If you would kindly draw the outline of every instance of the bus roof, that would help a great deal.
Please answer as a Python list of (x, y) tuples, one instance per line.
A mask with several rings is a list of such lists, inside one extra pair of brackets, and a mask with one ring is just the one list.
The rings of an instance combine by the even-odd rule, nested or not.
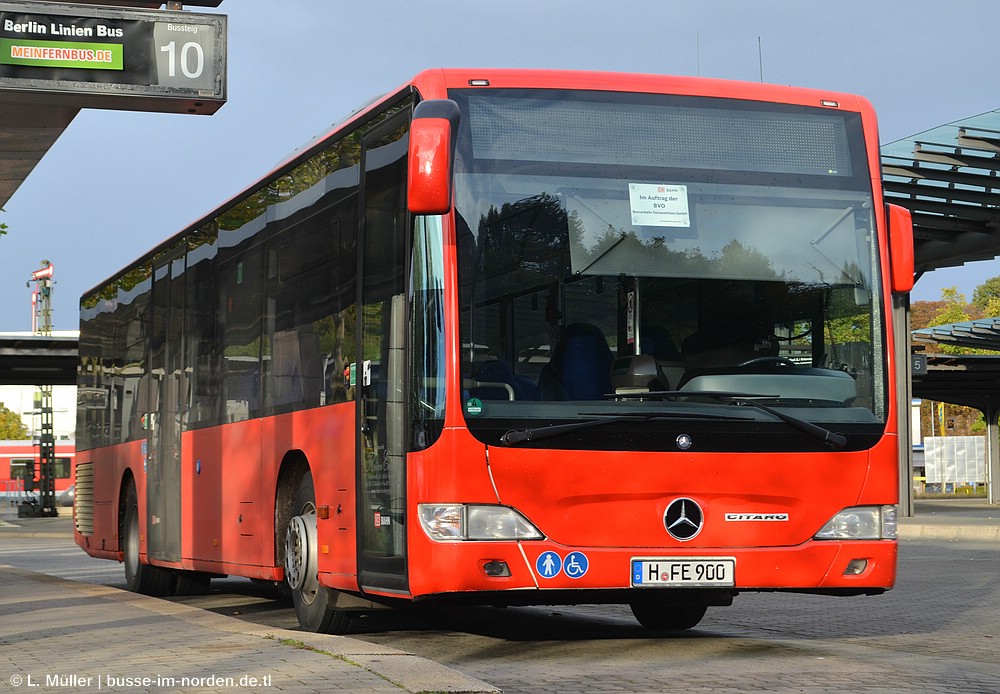
[(472, 81), (487, 81), (482, 86), (491, 88), (568, 89), (633, 92), (669, 93), (765, 101), (772, 101), (811, 106), (819, 106), (831, 101), (837, 102), (840, 108), (848, 110), (861, 110), (867, 106), (867, 101), (856, 95), (839, 92), (764, 83), (672, 75), (568, 70), (451, 68), (427, 70), (416, 75), (410, 82), (425, 98), (444, 98), (448, 89), (475, 87)]

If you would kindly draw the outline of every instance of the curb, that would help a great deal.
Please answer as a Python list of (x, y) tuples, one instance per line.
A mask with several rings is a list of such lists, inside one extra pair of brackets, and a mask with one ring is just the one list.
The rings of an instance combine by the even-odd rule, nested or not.
[(1000, 525), (952, 525), (900, 524), (898, 528), (898, 538), (903, 539), (928, 539), (994, 542), (1000, 541)]
[(0, 538), (8, 537), (13, 538), (35, 538), (58, 539), (65, 539), (73, 542), (73, 535), (65, 533), (52, 531), (16, 530), (6, 529), (0, 526)]
[(0, 538), (6, 537), (23, 538), (35, 538), (68, 539), (72, 541), (74, 537), (72, 521), (63, 530), (48, 528), (50, 529), (31, 529), (19, 524), (14, 520), (10, 520), (0, 519)]

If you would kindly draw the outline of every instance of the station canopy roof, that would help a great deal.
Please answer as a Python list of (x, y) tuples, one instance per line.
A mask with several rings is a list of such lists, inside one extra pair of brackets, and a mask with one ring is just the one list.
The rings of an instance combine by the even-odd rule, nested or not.
[(912, 334), (915, 343), (933, 343), (944, 345), (1000, 352), (1000, 317), (995, 317), (914, 330)]
[(886, 200), (910, 209), (913, 215), (917, 275), (937, 268), (963, 265), (967, 262), (992, 259), (1000, 253), (1000, 109), (939, 126), (881, 147), (883, 178)]

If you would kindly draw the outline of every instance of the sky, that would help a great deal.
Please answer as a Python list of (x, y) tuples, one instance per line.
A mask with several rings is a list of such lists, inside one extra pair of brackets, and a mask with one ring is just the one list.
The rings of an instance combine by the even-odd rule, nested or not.
[[(392, 90), (423, 69), (433, 67), (509, 67), (601, 70), (687, 75), (767, 82), (856, 93), (867, 97), (878, 111), (882, 144), (1000, 107), (1000, 81), (990, 77), (997, 62), (996, 27), (1000, 26), (1000, 3), (985, 0), (819, 1), (797, 0), (660, 0), (654, 3), (625, 0), (506, 0), (500, 4), (471, 0), (367, 0), (363, 4), (332, 0), (225, 0), (214, 12), (228, 15), (228, 103), (212, 117), (83, 109), (6, 205), (0, 221), (8, 225), (9, 235), (0, 238), (0, 333), (31, 329), (31, 274), (45, 258), (54, 264), (53, 327), (58, 330), (76, 329), (80, 295), (267, 174), (282, 160), (374, 96)], [(914, 289), (913, 300), (938, 300), (943, 287), (956, 286), (970, 299), (975, 286), (1000, 273), (1000, 260), (925, 274)]]

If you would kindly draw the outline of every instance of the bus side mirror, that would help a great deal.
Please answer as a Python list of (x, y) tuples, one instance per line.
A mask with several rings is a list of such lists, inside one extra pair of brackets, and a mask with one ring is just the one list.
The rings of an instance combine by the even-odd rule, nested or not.
[(460, 118), (459, 107), (454, 101), (442, 99), (423, 101), (416, 106), (410, 128), (408, 159), (407, 202), (409, 211), (414, 214), (428, 215), (445, 214), (451, 210), (455, 152)]
[(889, 231), (889, 241), (891, 284), (892, 291), (896, 293), (905, 293), (910, 291), (914, 284), (914, 271), (915, 267), (912, 216), (908, 209), (894, 204), (887, 204), (887, 216)]

